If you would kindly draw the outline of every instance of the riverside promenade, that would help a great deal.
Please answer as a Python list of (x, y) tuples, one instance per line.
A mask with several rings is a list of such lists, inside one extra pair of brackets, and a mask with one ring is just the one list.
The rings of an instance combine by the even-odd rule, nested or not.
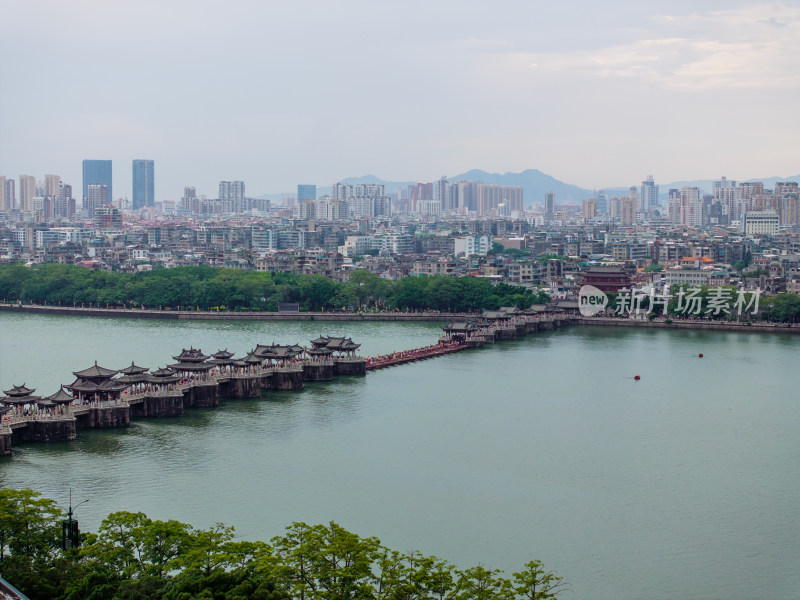
[(575, 316), (573, 320), (581, 325), (664, 329), (681, 330), (725, 331), (732, 332), (800, 335), (800, 324), (761, 322), (754, 322), (750, 323), (730, 321), (711, 321), (703, 319), (671, 319), (658, 318), (653, 320), (643, 319), (604, 317), (597, 316), (591, 317)]
[[(445, 322), (450, 320), (473, 319), (479, 315), (473, 313), (444, 313), (437, 311), (407, 312), (378, 311), (374, 312), (347, 312), (331, 311), (309, 312), (280, 312), (188, 311), (145, 309), (66, 307), (45, 305), (0, 303), (0, 313), (5, 312), (29, 314), (60, 315), (112, 318), (194, 320), (287, 321), (372, 322)], [(800, 334), (800, 324), (777, 323), (754, 321), (750, 324), (732, 321), (711, 321), (703, 319), (665, 319), (660, 317), (654, 320), (600, 316), (586, 317), (576, 314), (562, 314), (571, 322), (593, 326), (677, 329), (693, 329), (713, 331)]]
[(309, 312), (258, 312), (169, 310), (128, 308), (66, 307), (61, 306), (5, 303), (0, 303), (0, 312), (59, 315), (84, 316), (110, 318), (163, 319), (180, 320), (231, 320), (254, 321), (385, 321), (443, 321), (454, 318), (467, 318), (477, 316), (472, 313), (442, 313), (437, 311), (425, 312), (393, 312), (389, 311), (375, 312), (347, 312), (331, 311)]

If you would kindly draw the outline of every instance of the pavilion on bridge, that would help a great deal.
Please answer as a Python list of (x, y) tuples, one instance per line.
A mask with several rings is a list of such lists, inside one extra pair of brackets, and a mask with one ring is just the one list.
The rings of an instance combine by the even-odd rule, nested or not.
[(15, 416), (19, 416), (23, 414), (29, 414), (35, 411), (38, 404), (43, 398), (33, 395), (34, 389), (27, 388), (24, 382), (21, 386), (15, 385), (9, 390), (3, 390), (7, 397), (0, 397), (0, 403), (12, 409)]
[(238, 362), (233, 358), (235, 354), (226, 350), (220, 350), (212, 354), (210, 359), (207, 362), (220, 370), (221, 373), (229, 370)]
[(252, 352), (255, 356), (260, 358), (262, 361), (266, 361), (268, 366), (273, 366), (277, 364), (285, 365), (296, 360), (304, 354), (306, 350), (304, 347), (297, 345), (278, 345), (274, 343), (270, 346), (258, 344)]
[(215, 365), (211, 363), (205, 362), (209, 357), (203, 354), (201, 350), (191, 347), (189, 350), (183, 349), (180, 355), (172, 357), (179, 362), (167, 366), (181, 377), (188, 379), (207, 379), (209, 371), (213, 369)]
[(13, 415), (8, 416), (20, 417), (27, 415), (35, 415), (55, 418), (62, 417), (72, 418), (70, 405), (74, 399), (71, 395), (64, 392), (63, 388), (51, 396), (45, 397), (34, 395), (35, 389), (29, 389), (24, 384), (20, 386), (13, 386), (11, 390), (5, 390), (6, 397), (0, 397), (0, 402), (3, 406), (0, 415), (13, 411)]
[(360, 344), (354, 343), (350, 337), (338, 337), (320, 336), (319, 338), (310, 341), (314, 348), (326, 348), (330, 350), (335, 354), (337, 358), (346, 358), (350, 359), (355, 358), (356, 351), (360, 348)]
[(81, 403), (96, 401), (115, 401), (120, 399), (123, 391), (129, 386), (125, 383), (112, 378), (118, 373), (118, 371), (101, 367), (96, 360), (94, 365), (86, 369), (74, 372), (76, 379), (72, 384), (64, 386), (74, 394)]
[(478, 332), (479, 327), (475, 322), (469, 321), (458, 321), (454, 322), (449, 322), (443, 329), (447, 341), (464, 341), (472, 335)]

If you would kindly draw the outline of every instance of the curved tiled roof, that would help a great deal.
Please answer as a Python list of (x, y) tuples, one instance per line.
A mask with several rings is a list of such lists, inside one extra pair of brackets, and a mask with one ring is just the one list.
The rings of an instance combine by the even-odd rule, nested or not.
[(4, 392), (7, 396), (16, 397), (26, 396), (31, 394), (36, 390), (34, 389), (27, 388), (24, 382), (22, 386), (15, 385), (9, 390), (4, 390)]
[(118, 371), (105, 368), (98, 365), (96, 360), (94, 365), (81, 371), (73, 372), (73, 375), (80, 378), (110, 378), (118, 372)]

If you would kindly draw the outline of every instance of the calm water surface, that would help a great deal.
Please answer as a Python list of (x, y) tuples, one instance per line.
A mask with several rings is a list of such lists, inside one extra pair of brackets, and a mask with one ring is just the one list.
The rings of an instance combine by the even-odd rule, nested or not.
[[(336, 522), (362, 535), (375, 535), (391, 548), (435, 554), (464, 567), (479, 563), (511, 572), (536, 557), (568, 579), (573, 599), (797, 598), (800, 588), (800, 412), (795, 381), (800, 339), (788, 336), (574, 327), (333, 383), (310, 384), (303, 392), (268, 393), (260, 400), (229, 400), (217, 409), (191, 410), (181, 419), (138, 420), (126, 431), (80, 430), (76, 442), (18, 445), (12, 458), (0, 460), (0, 482), (7, 486), (30, 486), (65, 504), (70, 485), (77, 499), (92, 498), (78, 510), (83, 529), (93, 530), (111, 510), (141, 510), (153, 518), (181, 520), (202, 528), (218, 521), (233, 525), (243, 539), (270, 539), (292, 521)], [(24, 382), (46, 395), (96, 360), (105, 367), (165, 365), (183, 347), (198, 346), (208, 353), (226, 347), (239, 355), (259, 343), (305, 343), (321, 334), (351, 335), (368, 354), (427, 345), (440, 334), (436, 324), (173, 322), (0, 314), (0, 389)]]

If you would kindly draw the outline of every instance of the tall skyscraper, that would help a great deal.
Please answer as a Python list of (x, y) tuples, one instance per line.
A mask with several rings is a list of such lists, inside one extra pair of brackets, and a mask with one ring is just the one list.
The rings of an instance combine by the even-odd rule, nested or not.
[(6, 183), (5, 187), (6, 193), (6, 206), (7, 210), (14, 210), (17, 206), (17, 197), (13, 179), (6, 179)]
[(646, 179), (642, 183), (640, 191), (640, 204), (639, 208), (641, 212), (648, 213), (654, 209), (659, 205), (659, 187), (654, 184), (654, 179), (652, 175), (648, 175)]
[(7, 195), (7, 180), (6, 176), (0, 176), (0, 211), (10, 210), (10, 206), (8, 206)]
[(555, 192), (547, 192), (545, 195), (545, 221), (551, 221), (554, 219), (555, 211)]
[(44, 190), (43, 196), (47, 197), (57, 197), (59, 192), (59, 188), (61, 183), (61, 179), (59, 175), (47, 174), (45, 175)]
[(106, 186), (109, 200), (113, 200), (112, 175), (112, 160), (83, 160), (83, 199), (88, 198), (88, 185), (93, 184), (102, 185)]
[(36, 180), (35, 176), (21, 175), (19, 177), (20, 203), (20, 209), (25, 212), (31, 212), (33, 209), (33, 199), (36, 195)]
[(316, 184), (299, 184), (297, 187), (297, 201), (301, 203), (306, 200), (316, 201)]
[(134, 159), (132, 165), (132, 206), (133, 210), (154, 206), (154, 160)]
[(446, 176), (442, 176), (435, 184), (435, 200), (439, 201), (440, 205), (443, 210), (448, 210), (456, 207), (450, 205), (450, 198), (448, 192), (449, 188), (449, 184)]

